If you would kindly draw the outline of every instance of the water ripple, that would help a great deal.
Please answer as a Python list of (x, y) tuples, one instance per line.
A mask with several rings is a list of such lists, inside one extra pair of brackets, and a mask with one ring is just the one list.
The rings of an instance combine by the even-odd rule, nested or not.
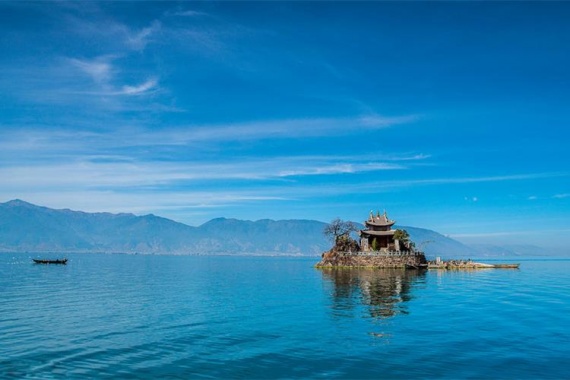
[(563, 378), (569, 373), (570, 335), (566, 326), (570, 308), (570, 261), (551, 262), (547, 261), (524, 262), (520, 270), (434, 271), (430, 272), (366, 270), (320, 271), (313, 268), (314, 259), (92, 255), (70, 255), (68, 266), (36, 266), (27, 255), (0, 255), (0, 378), (171, 378), (414, 378)]

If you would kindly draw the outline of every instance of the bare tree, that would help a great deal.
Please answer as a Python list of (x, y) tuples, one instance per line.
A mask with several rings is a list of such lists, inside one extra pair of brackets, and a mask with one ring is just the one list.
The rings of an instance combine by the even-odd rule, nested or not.
[(335, 218), (331, 223), (326, 226), (323, 232), (325, 236), (326, 236), (332, 240), (336, 243), (341, 236), (349, 236), (351, 232), (354, 232), (358, 230), (357, 226), (352, 222), (348, 221), (344, 221), (339, 218)]

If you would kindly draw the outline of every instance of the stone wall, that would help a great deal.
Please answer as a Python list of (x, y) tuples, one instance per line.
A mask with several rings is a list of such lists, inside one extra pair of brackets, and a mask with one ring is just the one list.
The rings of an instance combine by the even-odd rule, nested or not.
[(345, 252), (339, 252), (332, 250), (327, 252), (323, 253), (321, 261), (315, 265), (318, 267), (366, 267), (389, 268), (402, 268), (408, 266), (416, 266), (427, 263), (424, 253), (420, 253), (401, 255), (364, 255)]

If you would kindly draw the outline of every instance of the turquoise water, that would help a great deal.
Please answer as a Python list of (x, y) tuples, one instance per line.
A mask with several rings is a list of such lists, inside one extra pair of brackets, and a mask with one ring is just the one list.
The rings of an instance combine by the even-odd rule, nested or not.
[(449, 378), (562, 379), (570, 375), (570, 260), (522, 261), (520, 270), (443, 271), (321, 270), (314, 269), (315, 258), (96, 255), (68, 255), (68, 266), (33, 265), (29, 255), (0, 254), (0, 378), (162, 378), (175, 379), (198, 378)]

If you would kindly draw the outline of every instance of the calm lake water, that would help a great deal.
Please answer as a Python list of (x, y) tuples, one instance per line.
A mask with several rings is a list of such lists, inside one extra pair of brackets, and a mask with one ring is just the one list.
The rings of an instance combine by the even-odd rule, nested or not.
[(570, 375), (570, 260), (522, 261), (520, 270), (432, 271), (423, 272), (390, 270), (320, 270), (313, 268), (316, 258), (97, 255), (93, 254), (68, 255), (68, 266), (33, 265), (29, 254), (0, 254), (0, 378), (161, 378), (170, 379), (205, 378), (446, 378), (563, 379)]

